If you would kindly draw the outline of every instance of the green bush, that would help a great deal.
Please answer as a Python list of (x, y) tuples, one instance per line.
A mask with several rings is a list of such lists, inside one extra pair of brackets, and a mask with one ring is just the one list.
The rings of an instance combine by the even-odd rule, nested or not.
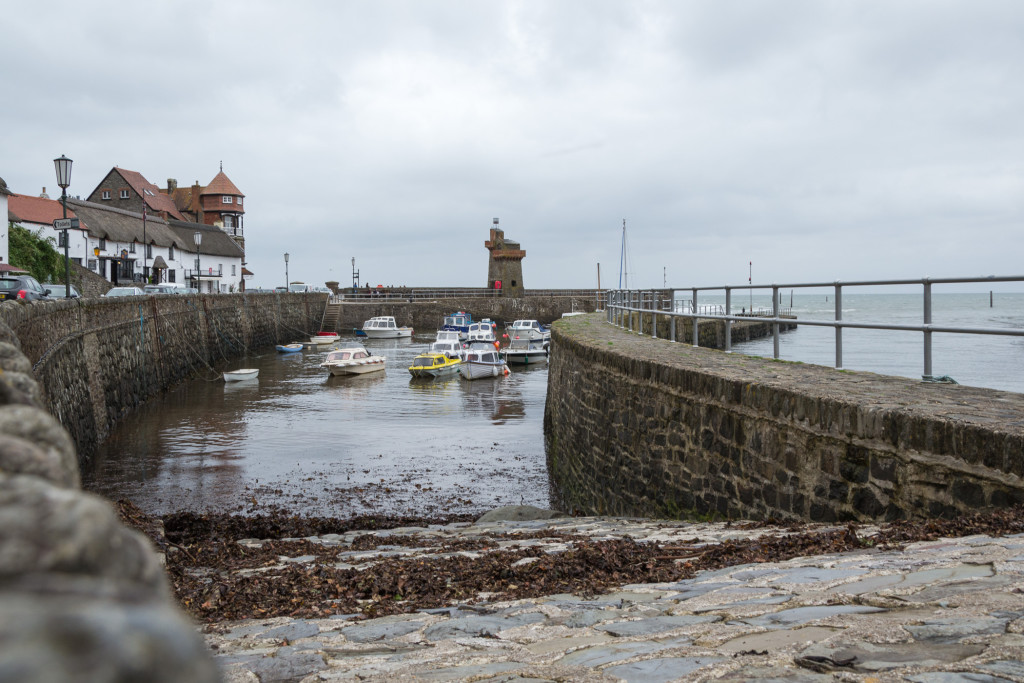
[(33, 232), (26, 228), (9, 223), (9, 261), (11, 265), (25, 270), (40, 282), (59, 282), (64, 280), (64, 256), (58, 252), (53, 237), (42, 237), (43, 228)]

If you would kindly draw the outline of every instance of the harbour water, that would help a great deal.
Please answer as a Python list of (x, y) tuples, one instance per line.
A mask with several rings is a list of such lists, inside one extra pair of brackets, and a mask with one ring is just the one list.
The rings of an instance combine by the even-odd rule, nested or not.
[(228, 384), (211, 372), (152, 400), (119, 423), (83, 473), (84, 487), (114, 500), (126, 498), (153, 514), (185, 509), (256, 513), (274, 506), (310, 515), (408, 514), (421, 515), (476, 513), (509, 504), (550, 505), (542, 428), (548, 366), (515, 368), (508, 377), (467, 381), (460, 378), (414, 381), (406, 368), (433, 338), (432, 334), (399, 340), (360, 340), (370, 351), (387, 356), (387, 371), (354, 377), (329, 377), (320, 364), (327, 352), (280, 354), (274, 351), (233, 361), (227, 369), (259, 367), (258, 380)]
[[(1024, 393), (1024, 337), (939, 333), (932, 334), (932, 376), (948, 376), (961, 384)], [(920, 379), (923, 373), (923, 332), (852, 329), (843, 330), (843, 368)], [(932, 304), (932, 324), (958, 327), (1024, 329), (1024, 293), (995, 293), (990, 300), (988, 291), (973, 293), (934, 293)], [(859, 293), (845, 290), (842, 299), (842, 317), (845, 322), (921, 325), (923, 321), (923, 303), (919, 288), (917, 293)], [(806, 325), (780, 335), (780, 359), (835, 367), (835, 334), (833, 329)], [(827, 321), (835, 319), (835, 302), (833, 293), (807, 294), (784, 291), (781, 296), (783, 308), (789, 308), (797, 318)], [(734, 311), (771, 309), (771, 296), (735, 290), (732, 302)], [(734, 345), (734, 352), (769, 357), (773, 356), (773, 340), (769, 337)], [(699, 294), (698, 305), (724, 304), (724, 297)], [(689, 298), (689, 292), (679, 291), (676, 298)]]
[[(258, 512), (273, 506), (315, 515), (403, 514), (422, 515), (474, 513), (509, 504), (552, 505), (546, 466), (542, 423), (548, 373), (546, 365), (513, 371), (509, 377), (468, 382), (457, 377), (444, 380), (411, 380), (407, 367), (432, 339), (432, 334), (401, 340), (362, 340), (374, 352), (388, 356), (386, 374), (329, 378), (319, 364), (326, 352), (279, 354), (273, 351), (233, 362), (228, 369), (258, 367), (258, 381), (225, 385), (218, 373), (192, 380), (153, 400), (120, 422), (82, 474), (85, 487), (113, 499), (127, 498), (154, 514), (184, 509)], [(933, 338), (933, 376), (949, 376), (963, 384), (1024, 393), (1024, 337), (934, 333)], [(923, 365), (922, 333), (846, 329), (843, 336), (844, 368), (920, 379)], [(934, 295), (933, 323), (943, 325), (1024, 329), (1024, 294), (995, 294), (991, 308), (987, 293)], [(920, 294), (843, 294), (843, 320), (918, 325), (922, 319)], [(834, 331), (804, 325), (781, 336), (781, 359), (830, 366), (835, 365)], [(792, 296), (792, 313), (800, 319), (833, 320), (834, 301), (829, 293)], [(771, 338), (735, 345), (735, 353), (772, 356)], [(735, 307), (770, 307), (770, 296), (734, 297)], [(724, 303), (721, 297), (701, 296), (700, 304)], [(782, 305), (791, 305), (787, 291)]]

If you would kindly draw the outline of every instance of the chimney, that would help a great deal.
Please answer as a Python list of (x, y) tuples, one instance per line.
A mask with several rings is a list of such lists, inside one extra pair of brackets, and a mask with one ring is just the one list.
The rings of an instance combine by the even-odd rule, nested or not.
[(45, 186), (42, 189), (42, 193), (40, 194), (40, 198), (47, 199), (49, 199)]
[(168, 178), (167, 181), (167, 186), (168, 194), (173, 193), (177, 188), (177, 183), (176, 179)]

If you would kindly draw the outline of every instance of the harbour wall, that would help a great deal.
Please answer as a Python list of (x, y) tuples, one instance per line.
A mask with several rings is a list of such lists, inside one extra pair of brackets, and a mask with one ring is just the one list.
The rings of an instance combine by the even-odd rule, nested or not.
[[(131, 305), (110, 300), (88, 315), (82, 311), (92, 307), (71, 302), (20, 305), (11, 301), (0, 305), (0, 519), (0, 669), (3, 680), (141, 680), (163, 683), (186, 680), (198, 683), (214, 683), (222, 678), (196, 628), (175, 604), (161, 560), (148, 539), (123, 524), (110, 502), (81, 490), (77, 449), (69, 433), (53, 415), (46, 398), (58, 397), (60, 410), (75, 413), (74, 398), (88, 411), (95, 409), (88, 386), (114, 370), (128, 372), (129, 366), (87, 369), (85, 347), (101, 345), (99, 341), (86, 342), (72, 331), (75, 324), (105, 321), (111, 333), (121, 329), (121, 345), (131, 346), (131, 335), (117, 319), (127, 316)], [(93, 328), (91, 333), (103, 339), (107, 332)], [(88, 414), (73, 419), (84, 423), (94, 418)], [(46, 377), (38, 380), (33, 365)], [(114, 364), (121, 355), (103, 360)]]
[(431, 333), (441, 327), (445, 316), (457, 311), (463, 311), (471, 314), (474, 320), (488, 318), (500, 324), (520, 319), (535, 319), (545, 324), (557, 319), (567, 312), (594, 312), (596, 303), (594, 296), (563, 296), (551, 295), (515, 298), (502, 296), (488, 297), (456, 297), (433, 300), (415, 299), (410, 301), (395, 298), (342, 300), (339, 317), (333, 331), (344, 333), (361, 327), (367, 319), (377, 316), (393, 316), (399, 326), (410, 326), (417, 332)]
[(247, 353), (310, 333), (319, 327), (327, 294), (218, 294), (214, 295), (90, 298), (26, 304), (0, 303), (0, 321), (12, 331), (17, 349), (27, 358), (32, 375), (41, 388), (40, 400), (67, 430), (75, 444), (79, 459), (88, 459), (116, 421), (147, 399), (202, 371), (210, 372)]
[(1024, 395), (955, 385), (947, 385), (732, 354), (655, 339), (607, 324), (602, 314), (568, 318), (554, 324), (544, 423), (549, 471), (566, 508), (583, 513), (664, 518), (794, 519), (820, 521), (866, 521), (955, 514), (1024, 502)]

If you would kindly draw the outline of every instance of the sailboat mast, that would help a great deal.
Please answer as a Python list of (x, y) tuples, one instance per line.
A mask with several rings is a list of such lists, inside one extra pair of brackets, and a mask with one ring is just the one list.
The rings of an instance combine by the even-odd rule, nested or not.
[(628, 273), (625, 272), (626, 262), (626, 220), (623, 218), (623, 223), (620, 256), (620, 268), (619, 289), (623, 289), (623, 275), (625, 274), (626, 289), (628, 287)]

